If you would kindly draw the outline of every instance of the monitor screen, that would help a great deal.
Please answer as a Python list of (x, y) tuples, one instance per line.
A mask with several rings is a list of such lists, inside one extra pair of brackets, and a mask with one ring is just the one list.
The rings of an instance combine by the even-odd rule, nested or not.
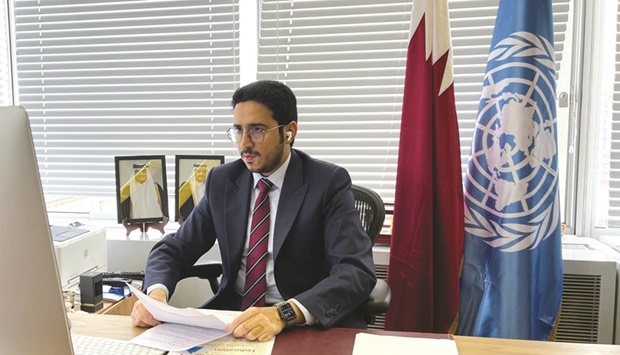
[(3, 283), (0, 293), (0, 354), (72, 354), (71, 342), (60, 283), (35, 154), (29, 120), (24, 109), (20, 107), (0, 107), (0, 279)]

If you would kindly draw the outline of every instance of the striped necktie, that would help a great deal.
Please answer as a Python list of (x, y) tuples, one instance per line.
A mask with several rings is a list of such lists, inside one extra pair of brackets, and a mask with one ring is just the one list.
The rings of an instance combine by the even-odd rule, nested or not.
[(246, 261), (246, 267), (245, 290), (242, 298), (241, 311), (254, 306), (260, 307), (265, 305), (266, 281), (266, 268), (269, 238), (270, 222), (270, 206), (268, 193), (273, 184), (268, 180), (264, 178), (258, 181), (259, 194), (256, 200), (252, 214), (251, 226), (248, 255)]

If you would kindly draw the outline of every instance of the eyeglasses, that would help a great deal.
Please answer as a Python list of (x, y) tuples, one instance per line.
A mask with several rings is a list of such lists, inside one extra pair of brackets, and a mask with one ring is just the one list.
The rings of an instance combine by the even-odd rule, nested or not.
[[(262, 128), (258, 127), (253, 127), (246, 131), (252, 143), (258, 143), (263, 142), (266, 132), (274, 130), (284, 126), (285, 125), (279, 125), (279, 126), (267, 129)], [(242, 139), (244, 133), (243, 129), (236, 127), (232, 127), (227, 130), (228, 136), (232, 143), (240, 143)]]

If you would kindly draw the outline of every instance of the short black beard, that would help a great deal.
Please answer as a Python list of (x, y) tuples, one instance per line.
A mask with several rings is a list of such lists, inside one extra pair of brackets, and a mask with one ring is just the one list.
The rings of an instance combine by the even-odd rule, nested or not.
[[(254, 173), (258, 173), (262, 175), (266, 173), (270, 173), (276, 170), (278, 166), (282, 159), (284, 152), (284, 144), (279, 144), (279, 149), (274, 156), (270, 159), (265, 161), (265, 165), (261, 169), (257, 171), (250, 170)], [(249, 149), (244, 149), (240, 155), (242, 156), (247, 153), (254, 154), (262, 158), (262, 155), (253, 152)]]

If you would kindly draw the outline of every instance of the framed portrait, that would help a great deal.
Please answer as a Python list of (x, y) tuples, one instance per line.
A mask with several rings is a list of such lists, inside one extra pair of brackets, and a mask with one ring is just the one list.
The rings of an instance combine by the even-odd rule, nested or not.
[(205, 192), (206, 179), (210, 170), (214, 167), (224, 163), (224, 156), (186, 155), (177, 155), (175, 158), (175, 217), (177, 222), (182, 223), (188, 216), (200, 199), (204, 196)]
[(115, 157), (116, 181), (117, 213), (118, 223), (127, 223), (131, 224), (163, 221), (169, 217), (165, 159), (165, 155), (156, 155), (152, 156), (125, 156)]

